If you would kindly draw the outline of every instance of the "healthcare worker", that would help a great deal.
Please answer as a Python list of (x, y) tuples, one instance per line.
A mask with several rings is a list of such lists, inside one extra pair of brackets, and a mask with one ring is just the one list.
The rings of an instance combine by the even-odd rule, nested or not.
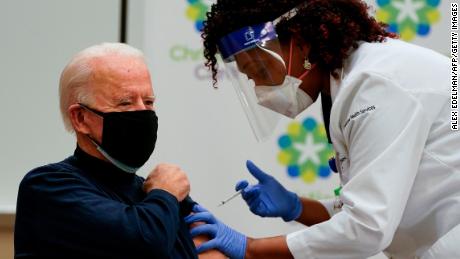
[(336, 153), (335, 165), (339, 171), (342, 188), (337, 190), (337, 200), (318, 202), (299, 197), (286, 189), (271, 176), (248, 161), (249, 172), (259, 181), (253, 186), (242, 180), (237, 186), (252, 212), (263, 217), (280, 217), (286, 221), (295, 220), (311, 227), (283, 236), (256, 239), (249, 238), (227, 226), (202, 207), (195, 206), (195, 214), (186, 218), (187, 222), (203, 221), (207, 223), (192, 229), (192, 235), (207, 234), (213, 238), (198, 248), (199, 252), (216, 247), (231, 258), (366, 258), (383, 251), (391, 258), (460, 258), (460, 133), (451, 129), (449, 59), (433, 51), (400, 41), (369, 14), (367, 5), (358, 0), (218, 0), (208, 12), (203, 34), (206, 65), (211, 69), (215, 84), (217, 71), (217, 53), (223, 59), (227, 73), (231, 75), (253, 129), (260, 140), (269, 136), (280, 114), (293, 118), (306, 109), (321, 95), (324, 115)]

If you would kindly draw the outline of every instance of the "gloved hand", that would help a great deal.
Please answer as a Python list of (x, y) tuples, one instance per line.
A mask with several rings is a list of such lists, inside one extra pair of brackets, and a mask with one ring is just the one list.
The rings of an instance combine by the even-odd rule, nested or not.
[(216, 249), (222, 252), (229, 257), (233, 259), (243, 259), (245, 255), (247, 238), (242, 234), (234, 230), (218, 220), (208, 211), (197, 203), (192, 209), (195, 214), (191, 214), (185, 218), (185, 223), (190, 224), (197, 222), (203, 222), (207, 223), (193, 228), (190, 232), (193, 237), (200, 235), (206, 235), (213, 238), (197, 247), (197, 253), (201, 253), (212, 249)]
[(248, 205), (251, 211), (255, 214), (264, 217), (282, 217), (284, 221), (288, 222), (297, 219), (300, 215), (302, 211), (302, 204), (298, 196), (294, 193), (287, 190), (273, 177), (265, 173), (260, 169), (251, 161), (247, 161), (246, 165), (249, 171), (260, 183), (250, 186), (246, 180), (239, 181), (235, 188), (237, 191), (242, 190), (242, 196)]

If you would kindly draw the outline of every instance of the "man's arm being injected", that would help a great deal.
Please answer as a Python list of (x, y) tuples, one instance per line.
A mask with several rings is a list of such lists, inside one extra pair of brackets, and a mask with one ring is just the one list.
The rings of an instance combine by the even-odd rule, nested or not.
[[(219, 251), (215, 249), (213, 250), (209, 250), (198, 255), (198, 258), (201, 259), (225, 259), (229, 258)], [(202, 235), (203, 236), (198, 236), (193, 239), (195, 246), (198, 246), (203, 243), (211, 239), (206, 236)]]
[[(198, 255), (198, 259), (227, 259), (228, 257), (219, 251), (215, 249), (213, 250), (209, 250)], [(196, 247), (197, 247), (203, 243), (210, 240), (209, 236), (204, 235), (200, 235), (193, 238), (194, 243)], [(190, 225), (190, 229), (202, 224), (205, 224), (201, 222), (197, 222)]]
[[(286, 243), (286, 236), (280, 236), (276, 237), (264, 238), (256, 239), (247, 237), (247, 242), (245, 258), (249, 259), (252, 258), (293, 258)], [(304, 206), (312, 210), (312, 211), (304, 210), (297, 220), (298, 222), (308, 226), (316, 224), (329, 219), (329, 215), (321, 203), (310, 199), (304, 198), (301, 199)], [(209, 250), (199, 254), (199, 259), (212, 259), (229, 258), (219, 251), (215, 249), (213, 250)], [(193, 238), (196, 247), (211, 239), (205, 235), (200, 235)], [(190, 225), (191, 229), (205, 223), (197, 222)], [(311, 213), (317, 209), (318, 213)]]
[[(320, 202), (306, 198), (298, 198), (298, 196), (288, 191), (272, 177), (266, 174), (256, 167), (252, 162), (248, 161), (247, 165), (250, 172), (259, 180), (259, 184), (249, 187), (247, 181), (241, 181), (236, 185), (236, 190), (241, 192), (245, 200), (246, 198), (252, 212), (258, 215), (265, 216), (282, 216), (285, 221), (295, 220), (305, 225), (309, 226), (323, 222), (330, 218), (328, 211)], [(210, 212), (198, 206), (194, 206), (194, 210), (198, 215), (192, 215), (186, 218), (186, 222), (190, 223), (202, 221), (215, 226), (211, 227), (197, 226), (191, 233), (210, 234), (214, 237), (213, 243), (210, 242), (200, 250), (205, 251), (209, 249), (216, 248), (228, 255), (232, 255), (236, 258), (293, 258), (287, 245), (285, 236), (257, 239), (247, 238), (242, 234), (235, 231), (216, 219)], [(268, 206), (273, 202), (265, 206), (258, 206), (266, 200), (277, 200), (279, 204), (289, 206)], [(257, 199), (261, 201), (254, 204), (249, 201)], [(294, 208), (288, 204), (295, 204)], [(214, 231), (219, 228), (221, 231)]]

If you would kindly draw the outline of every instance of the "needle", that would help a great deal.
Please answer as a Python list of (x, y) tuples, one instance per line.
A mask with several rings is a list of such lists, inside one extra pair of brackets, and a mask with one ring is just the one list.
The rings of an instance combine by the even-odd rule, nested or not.
[(224, 205), (228, 202), (235, 198), (239, 195), (240, 195), (243, 189), (241, 189), (230, 197), (223, 201), (221, 201), (221, 203), (217, 206), (219, 207)]

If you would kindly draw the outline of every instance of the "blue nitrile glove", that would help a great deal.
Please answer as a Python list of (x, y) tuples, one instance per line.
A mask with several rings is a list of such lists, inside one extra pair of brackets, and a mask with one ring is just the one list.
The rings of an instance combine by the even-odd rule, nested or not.
[(246, 251), (246, 244), (247, 240), (246, 236), (234, 230), (218, 220), (208, 211), (197, 203), (192, 209), (195, 214), (191, 214), (185, 218), (185, 223), (190, 224), (197, 222), (204, 222), (205, 224), (194, 227), (190, 232), (192, 237), (200, 235), (206, 235), (213, 238), (197, 247), (197, 253), (201, 253), (212, 249), (216, 249), (222, 252), (229, 257), (233, 259), (243, 259)]
[(302, 211), (302, 204), (298, 196), (294, 193), (287, 190), (273, 177), (265, 173), (260, 169), (251, 161), (247, 161), (246, 165), (249, 171), (260, 183), (250, 186), (246, 180), (239, 181), (235, 188), (237, 191), (242, 190), (242, 196), (248, 205), (251, 211), (255, 214), (264, 217), (282, 217), (284, 221), (288, 222), (297, 219), (300, 215)]

